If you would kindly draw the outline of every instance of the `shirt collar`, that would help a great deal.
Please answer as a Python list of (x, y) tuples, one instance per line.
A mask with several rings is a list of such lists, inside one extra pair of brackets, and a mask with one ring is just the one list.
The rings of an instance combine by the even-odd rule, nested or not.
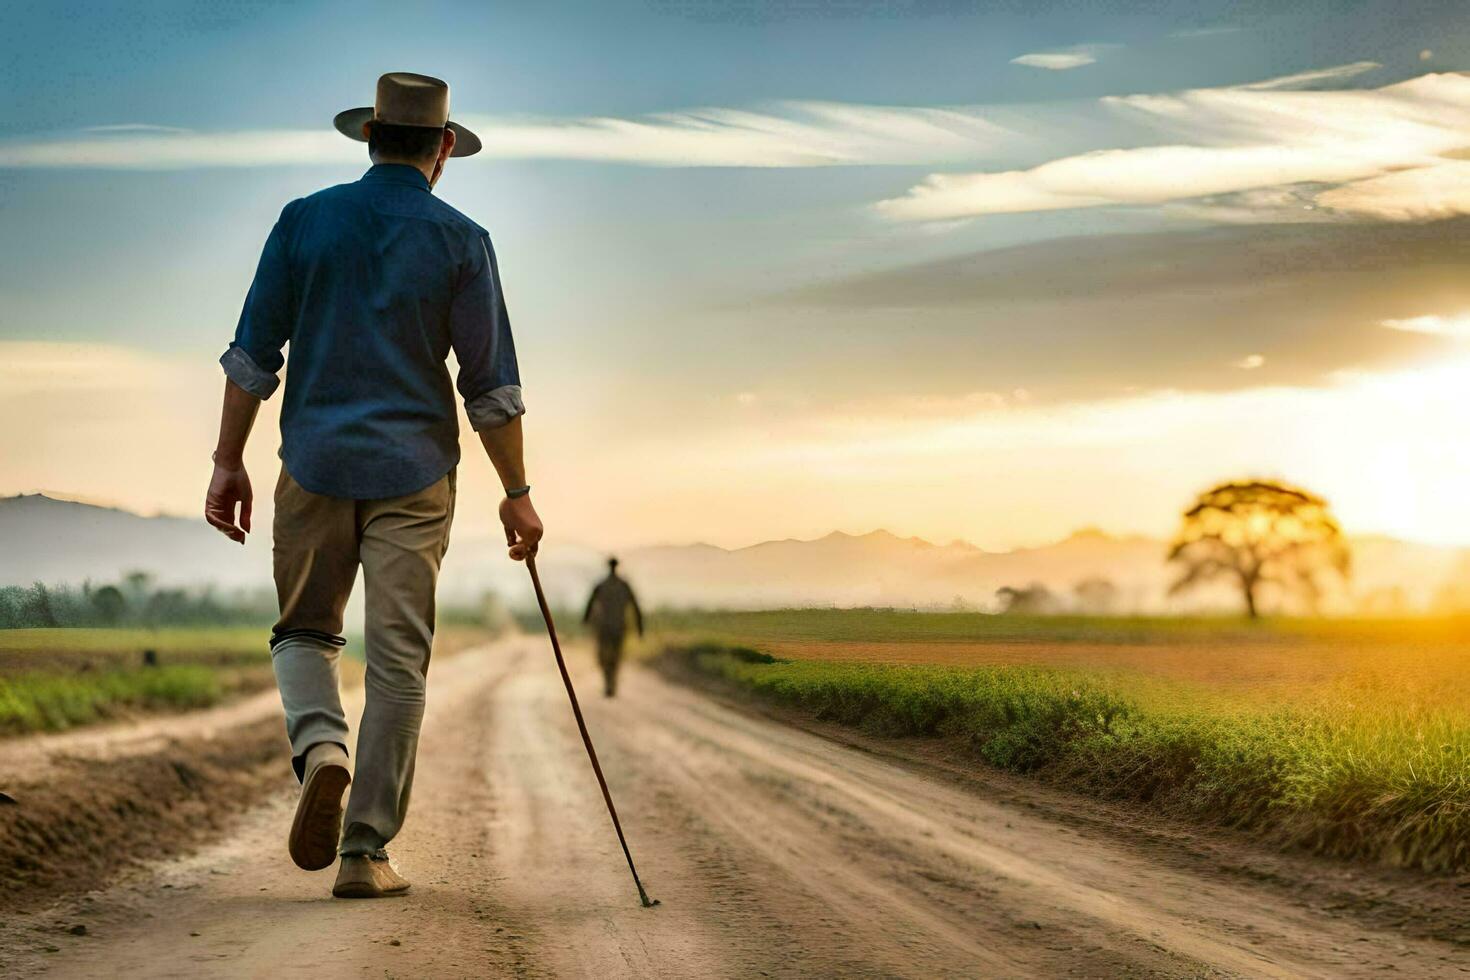
[(416, 167), (405, 164), (374, 164), (362, 177), (362, 181), (380, 181), (415, 186), (427, 191), (431, 189), (427, 177)]

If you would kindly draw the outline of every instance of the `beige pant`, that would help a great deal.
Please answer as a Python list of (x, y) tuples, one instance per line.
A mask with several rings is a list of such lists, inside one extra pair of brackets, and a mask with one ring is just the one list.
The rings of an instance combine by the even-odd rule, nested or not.
[(338, 691), (338, 670), (344, 610), (361, 564), (365, 585), (365, 706), (360, 724), (354, 775), (344, 825), (343, 853), (369, 853), (386, 844), (401, 828), (410, 797), (435, 617), (435, 587), (442, 558), (447, 548), (455, 498), (455, 471), (425, 489), (404, 496), (378, 500), (356, 500), (316, 495), (300, 487), (283, 468), (275, 491), (274, 570), (281, 615), (273, 631), (272, 657), (298, 779), (307, 749), (321, 741), (348, 745), (348, 727)]

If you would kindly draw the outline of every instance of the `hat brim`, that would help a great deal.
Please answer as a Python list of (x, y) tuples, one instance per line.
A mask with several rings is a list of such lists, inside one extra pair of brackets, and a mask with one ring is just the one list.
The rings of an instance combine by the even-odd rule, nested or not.
[[(333, 125), (342, 135), (359, 142), (367, 142), (362, 132), (363, 124), (374, 119), (374, 108), (370, 106), (345, 110), (334, 116)], [(456, 141), (451, 157), (466, 157), (478, 153), (482, 148), (482, 143), (474, 133), (451, 119), (446, 126), (456, 134)]]

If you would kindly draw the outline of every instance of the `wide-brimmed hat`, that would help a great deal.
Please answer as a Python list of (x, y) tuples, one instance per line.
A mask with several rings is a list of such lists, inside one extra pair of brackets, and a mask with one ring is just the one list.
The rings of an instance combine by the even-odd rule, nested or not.
[(451, 155), (457, 158), (472, 155), (482, 149), (481, 141), (474, 133), (449, 119), (450, 93), (448, 84), (441, 79), (409, 72), (390, 72), (379, 77), (377, 84), (375, 105), (344, 110), (334, 117), (334, 127), (344, 135), (359, 142), (368, 141), (363, 134), (363, 123), (373, 121), (394, 125), (451, 129), (456, 135), (456, 142)]

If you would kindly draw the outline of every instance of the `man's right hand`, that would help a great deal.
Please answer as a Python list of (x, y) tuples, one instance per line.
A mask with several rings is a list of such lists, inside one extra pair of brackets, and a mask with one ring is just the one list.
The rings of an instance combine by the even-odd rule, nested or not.
[[(205, 501), (205, 516), (208, 523), (236, 542), (243, 544), (247, 533), (251, 530), (251, 516), (253, 493), (248, 475), (242, 463), (232, 465), (216, 462)], [(239, 509), (239, 524), (235, 524), (237, 504)]]
[(535, 555), (544, 532), (541, 521), (534, 508), (528, 495), (519, 497), (502, 499), (499, 509), (499, 517), (504, 527), (510, 558), (519, 562)]

